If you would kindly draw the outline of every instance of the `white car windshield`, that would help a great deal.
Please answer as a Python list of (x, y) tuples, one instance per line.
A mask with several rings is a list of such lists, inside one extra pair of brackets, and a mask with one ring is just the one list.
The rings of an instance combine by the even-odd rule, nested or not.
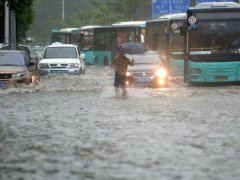
[(43, 58), (47, 59), (48, 58), (77, 58), (77, 53), (75, 48), (73, 47), (48, 47), (45, 52)]
[(0, 53), (0, 65), (3, 66), (24, 66), (24, 60), (23, 55), (16, 53)]

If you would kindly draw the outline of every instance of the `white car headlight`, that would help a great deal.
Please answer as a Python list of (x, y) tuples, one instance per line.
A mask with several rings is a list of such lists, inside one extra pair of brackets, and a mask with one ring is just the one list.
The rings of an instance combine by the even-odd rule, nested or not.
[(79, 68), (80, 66), (80, 64), (78, 63), (70, 63), (69, 66), (69, 68)]
[(12, 74), (12, 78), (15, 78), (24, 76), (26, 73), (22, 72), (20, 73), (18, 73)]
[(155, 74), (157, 77), (167, 77), (167, 70), (163, 68), (161, 68), (157, 70)]

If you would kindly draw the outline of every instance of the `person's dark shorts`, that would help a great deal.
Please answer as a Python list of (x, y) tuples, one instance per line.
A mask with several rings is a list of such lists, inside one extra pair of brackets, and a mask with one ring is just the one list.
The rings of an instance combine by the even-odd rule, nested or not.
[(114, 85), (116, 87), (120, 87), (125, 88), (126, 86), (125, 82), (126, 80), (126, 76), (120, 75), (116, 73), (115, 72), (115, 76)]

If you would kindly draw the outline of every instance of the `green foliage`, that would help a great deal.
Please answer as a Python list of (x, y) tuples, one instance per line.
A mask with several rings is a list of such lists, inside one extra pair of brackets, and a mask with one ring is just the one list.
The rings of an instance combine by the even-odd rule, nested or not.
[(34, 15), (33, 8), (32, 10), (34, 0), (26, 0), (22, 1), (18, 0), (1, 0), (0, 3), (0, 4), (4, 4), (6, 1), (11, 10), (13, 10), (16, 16), (18, 39), (19, 37), (18, 41), (21, 42), (25, 36), (26, 31), (30, 28), (30, 26), (34, 19)]
[(39, 40), (44, 41), (50, 39), (50, 35), (51, 29), (55, 28), (59, 29), (69, 27), (79, 27), (89, 25), (109, 25), (115, 22), (119, 21), (136, 20), (136, 12), (139, 7), (151, 2), (151, 0), (88, 0), (90, 1), (82, 0), (65, 0), (65, 19), (62, 19), (62, 0), (36, 0), (34, 8), (37, 15), (37, 22), (34, 23), (31, 29), (33, 36)]
[(137, 10), (140, 6), (149, 2), (151, 2), (151, 0), (109, 0), (108, 4), (114, 12), (121, 16), (121, 19), (124, 20), (136, 20), (136, 12)]

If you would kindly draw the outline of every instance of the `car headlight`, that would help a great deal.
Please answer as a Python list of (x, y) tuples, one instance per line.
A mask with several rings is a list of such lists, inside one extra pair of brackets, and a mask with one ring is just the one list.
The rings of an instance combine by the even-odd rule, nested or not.
[(167, 70), (163, 68), (161, 68), (157, 70), (155, 74), (157, 77), (165, 77), (163, 78), (167, 77)]
[(70, 63), (69, 66), (69, 68), (79, 68), (80, 66), (80, 64), (78, 63)]
[(12, 74), (12, 78), (15, 78), (24, 76), (26, 73), (22, 72), (20, 73), (18, 73)]
[(127, 77), (131, 76), (131, 74), (132, 73), (128, 72), (126, 74)]
[(38, 68), (41, 69), (49, 69), (49, 68), (48, 64), (44, 63), (39, 63)]

